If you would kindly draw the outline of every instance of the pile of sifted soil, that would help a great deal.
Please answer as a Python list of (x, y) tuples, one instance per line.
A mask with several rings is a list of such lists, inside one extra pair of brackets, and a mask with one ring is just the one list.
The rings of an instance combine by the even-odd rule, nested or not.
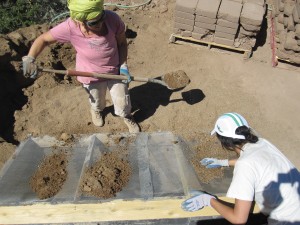
[(37, 170), (30, 180), (30, 185), (32, 189), (37, 195), (39, 199), (44, 199), (52, 197), (56, 195), (61, 189), (68, 175), (66, 168), (68, 163), (67, 157), (69, 156), (64, 152), (60, 152), (58, 153), (54, 153), (44, 158), (44, 159), (39, 166)]
[(83, 193), (89, 195), (87, 196), (92, 196), (107, 199), (115, 196), (117, 192), (121, 191), (123, 187), (127, 184), (130, 178), (131, 174), (131, 167), (129, 162), (119, 157), (119, 154), (116, 152), (109, 152), (102, 155), (100, 159), (85, 172), (81, 185), (81, 189)]
[[(89, 196), (97, 197), (107, 199), (115, 196), (117, 192), (121, 191), (128, 182), (132, 173), (131, 165), (126, 159), (128, 156), (128, 147), (135, 139), (135, 137), (112, 136), (110, 137), (113, 142), (107, 143), (107, 147), (117, 148), (110, 152), (106, 152), (102, 154), (96, 162), (84, 172), (80, 187), (83, 193)], [(39, 199), (46, 199), (54, 196), (61, 190), (63, 185), (67, 179), (68, 174), (67, 167), (70, 153), (64, 151), (60, 152), (54, 150), (53, 153), (45, 157), (39, 165), (36, 171), (30, 180), (30, 186)], [(61, 139), (66, 140), (69, 144), (74, 141), (74, 137), (65, 133), (61, 135)]]

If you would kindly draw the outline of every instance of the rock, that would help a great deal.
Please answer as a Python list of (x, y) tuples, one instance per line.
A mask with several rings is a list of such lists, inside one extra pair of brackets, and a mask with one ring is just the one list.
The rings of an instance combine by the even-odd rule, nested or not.
[(65, 141), (69, 141), (73, 139), (73, 135), (65, 133), (62, 133), (60, 137), (61, 140)]

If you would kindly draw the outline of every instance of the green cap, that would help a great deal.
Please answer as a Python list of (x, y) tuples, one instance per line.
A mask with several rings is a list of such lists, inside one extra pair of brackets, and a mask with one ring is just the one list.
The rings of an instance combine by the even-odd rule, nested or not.
[(95, 18), (102, 13), (102, 12), (104, 8), (104, 0), (68, 0), (68, 7), (70, 11), (70, 17), (75, 20), (80, 21), (82, 22), (86, 20), (90, 20)]

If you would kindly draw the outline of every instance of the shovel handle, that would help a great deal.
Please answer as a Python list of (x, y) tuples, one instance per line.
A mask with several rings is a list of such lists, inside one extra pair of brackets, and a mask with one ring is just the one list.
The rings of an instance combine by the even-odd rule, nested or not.
[(71, 76), (75, 76), (92, 77), (108, 79), (126, 80), (127, 80), (127, 77), (123, 75), (117, 75), (105, 74), (101, 74), (97, 73), (87, 72), (72, 70), (67, 70), (67, 74), (65, 74)]
[[(48, 72), (65, 75), (72, 76), (77, 76), (92, 77), (108, 79), (127, 80), (127, 77), (123, 75), (102, 74), (98, 73), (87, 72), (72, 70), (58, 70), (48, 69), (42, 68), (44, 69), (40, 69), (44, 72)], [(132, 80), (142, 82), (152, 82), (150, 81), (154, 79), (149, 78), (135, 77), (131, 76)]]
[[(77, 76), (92, 77), (108, 79), (125, 80), (127, 80), (127, 77), (123, 75), (102, 74), (99, 73), (87, 72), (72, 70), (58, 70), (48, 69), (42, 68), (41, 70), (44, 72), (49, 72), (53, 73), (66, 75), (71, 76)], [(166, 83), (160, 80), (154, 79), (152, 78), (136, 77), (131, 76), (132, 81), (144, 82), (148, 82), (160, 84), (164, 86), (167, 86)]]
[(127, 78), (126, 76), (120, 75), (116, 75), (102, 74), (89, 72), (85, 72), (73, 70), (62, 70), (44, 69), (43, 67), (42, 71), (45, 72), (50, 72), (58, 74), (66, 75), (71, 76), (75, 76), (92, 77), (100, 78), (111, 79), (126, 80)]

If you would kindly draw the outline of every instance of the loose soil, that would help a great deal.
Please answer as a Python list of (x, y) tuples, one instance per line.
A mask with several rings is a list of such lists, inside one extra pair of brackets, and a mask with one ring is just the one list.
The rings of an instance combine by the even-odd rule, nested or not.
[(55, 153), (44, 158), (44, 159), (38, 167), (37, 171), (33, 175), (30, 180), (30, 185), (32, 189), (37, 195), (38, 199), (44, 199), (52, 197), (56, 195), (61, 189), (68, 176), (68, 172), (66, 168), (68, 163), (68, 155), (64, 152), (58, 152), (60, 153)]
[(110, 152), (102, 155), (100, 159), (85, 172), (82, 182), (81, 187), (82, 192), (87, 195), (107, 199), (115, 196), (117, 192), (121, 191), (123, 187), (127, 184), (130, 178), (131, 172), (131, 167), (129, 162), (119, 157), (119, 154), (115, 152)]
[(163, 76), (163, 80), (164, 80), (168, 87), (168, 88), (173, 89), (183, 88), (187, 86), (190, 82), (190, 80), (184, 71), (180, 70), (179, 71), (168, 73)]
[(215, 138), (207, 134), (201, 134), (203, 135), (199, 135), (199, 144), (195, 147), (193, 157), (192, 156), (191, 162), (199, 179), (202, 183), (209, 183), (215, 179), (224, 177), (224, 168), (218, 168), (208, 169), (204, 166), (199, 163), (202, 159), (207, 157), (214, 158), (225, 159), (229, 159), (237, 157), (236, 153), (223, 149)]

